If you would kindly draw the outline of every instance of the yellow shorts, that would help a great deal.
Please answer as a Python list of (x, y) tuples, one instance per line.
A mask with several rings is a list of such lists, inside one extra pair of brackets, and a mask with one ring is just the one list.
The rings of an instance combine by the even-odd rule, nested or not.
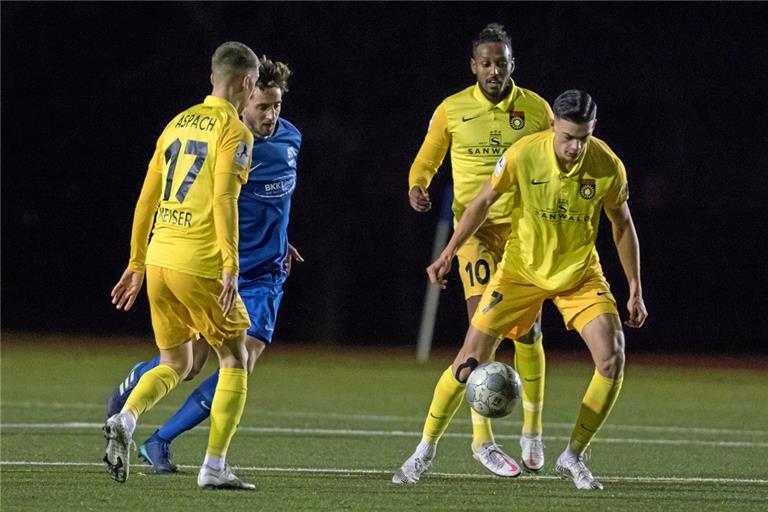
[(221, 280), (200, 277), (153, 265), (146, 265), (146, 281), (153, 329), (157, 346), (161, 349), (172, 349), (202, 334), (211, 346), (221, 345), (224, 340), (235, 338), (251, 325), (243, 301), (238, 294), (234, 308), (225, 318), (217, 301), (223, 287)]
[(491, 278), (495, 272), (498, 264), (501, 260), (510, 231), (510, 224), (494, 224), (492, 225), (484, 225), (460, 247), (456, 254), (459, 266), (458, 270), (461, 278), (466, 299), (482, 295)]
[(585, 325), (598, 316), (605, 313), (618, 315), (616, 303), (599, 265), (589, 270), (579, 285), (569, 290), (561, 292), (545, 291), (531, 284), (512, 277), (501, 271), (494, 274), (479, 303), (478, 308), (471, 321), (471, 325), (480, 331), (494, 337), (504, 334), (509, 338), (516, 339), (528, 332), (536, 319), (545, 299), (552, 299), (562, 315), (567, 329), (582, 332)]

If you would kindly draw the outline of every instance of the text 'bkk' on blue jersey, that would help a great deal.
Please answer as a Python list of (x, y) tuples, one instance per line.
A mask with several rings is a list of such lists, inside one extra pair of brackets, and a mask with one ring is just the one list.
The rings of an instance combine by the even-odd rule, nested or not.
[(297, 159), (301, 144), (301, 134), (293, 124), (282, 118), (278, 118), (274, 134), (266, 139), (254, 138), (252, 164), (247, 183), (242, 188), (238, 202), (239, 224), (240, 287), (246, 287), (250, 284), (263, 283), (282, 284), (287, 276), (283, 264), (288, 252), (288, 229), (291, 201), (297, 179)]

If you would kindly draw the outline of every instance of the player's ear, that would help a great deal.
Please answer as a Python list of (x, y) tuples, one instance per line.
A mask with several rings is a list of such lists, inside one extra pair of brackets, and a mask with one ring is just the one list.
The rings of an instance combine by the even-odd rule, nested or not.
[(554, 119), (550, 119), (549, 123), (550, 127), (551, 130), (554, 131)]
[(515, 61), (514, 57), (513, 57), (510, 62), (510, 75), (512, 75), (514, 71), (515, 67)]
[(214, 75), (215, 74), (211, 73), (210, 78), (210, 82), (213, 87), (215, 85), (214, 80)]
[(473, 74), (477, 75), (477, 65), (475, 60), (473, 56), (470, 60), (470, 68)]
[(246, 73), (243, 78), (242, 85), (244, 89), (248, 91), (252, 91), (253, 87), (254, 81), (250, 74)]

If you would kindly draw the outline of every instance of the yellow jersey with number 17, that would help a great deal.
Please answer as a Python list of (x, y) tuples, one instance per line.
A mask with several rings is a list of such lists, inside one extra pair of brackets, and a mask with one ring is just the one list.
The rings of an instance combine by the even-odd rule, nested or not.
[[(242, 122), (234, 106), (223, 98), (207, 96), (203, 103), (193, 106), (174, 117), (160, 136), (150, 163), (134, 217), (129, 268), (141, 271), (145, 263), (155, 265), (206, 278), (218, 278), (223, 270), (233, 273), (238, 273), (238, 234), (237, 199), (241, 185), (247, 181), (254, 137)], [(152, 236), (147, 249), (147, 241), (153, 220)]]
[(497, 163), (492, 179), (492, 187), (500, 194), (516, 187), (520, 206), (520, 216), (517, 220), (517, 236), (507, 244), (501, 265), (504, 273), (548, 291), (566, 291), (577, 285), (591, 266), (599, 266), (599, 258), (595, 246), (602, 207), (617, 209), (628, 199), (626, 171), (622, 162), (602, 140), (592, 136), (580, 157), (567, 173), (561, 172), (554, 150), (554, 132), (548, 131), (526, 137), (509, 148)]
[[(552, 112), (547, 102), (534, 92), (513, 84), (507, 97), (495, 104), (486, 98), (477, 84), (446, 98), (435, 110), (425, 139), (411, 167), (409, 175), (409, 189), (417, 185), (427, 188), (441, 164), (450, 145), (454, 196), (452, 208), (456, 220), (460, 219), (467, 205), (479, 192), (493, 172), (496, 162), (508, 147), (523, 137), (549, 128)], [(510, 223), (513, 209), (511, 192), (495, 203), (489, 213), (486, 224)]]

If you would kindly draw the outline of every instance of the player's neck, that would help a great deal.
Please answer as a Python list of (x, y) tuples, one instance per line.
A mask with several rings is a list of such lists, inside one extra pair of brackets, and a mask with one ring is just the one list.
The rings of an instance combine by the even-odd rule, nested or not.
[(560, 156), (555, 151), (556, 160), (560, 171), (565, 174), (568, 174), (576, 163), (576, 161), (568, 162), (560, 158)]
[(226, 100), (234, 106), (237, 112), (241, 112), (243, 108), (243, 103), (239, 98), (239, 94), (235, 92), (235, 88), (234, 85), (230, 85), (226, 86), (214, 86), (212, 91), (209, 95), (216, 97)]
[(499, 103), (505, 99), (509, 94), (511, 90), (511, 84), (510, 86), (501, 92), (500, 92), (498, 96), (493, 96), (489, 94), (481, 88), (481, 91), (485, 98), (494, 104), (494, 105)]

